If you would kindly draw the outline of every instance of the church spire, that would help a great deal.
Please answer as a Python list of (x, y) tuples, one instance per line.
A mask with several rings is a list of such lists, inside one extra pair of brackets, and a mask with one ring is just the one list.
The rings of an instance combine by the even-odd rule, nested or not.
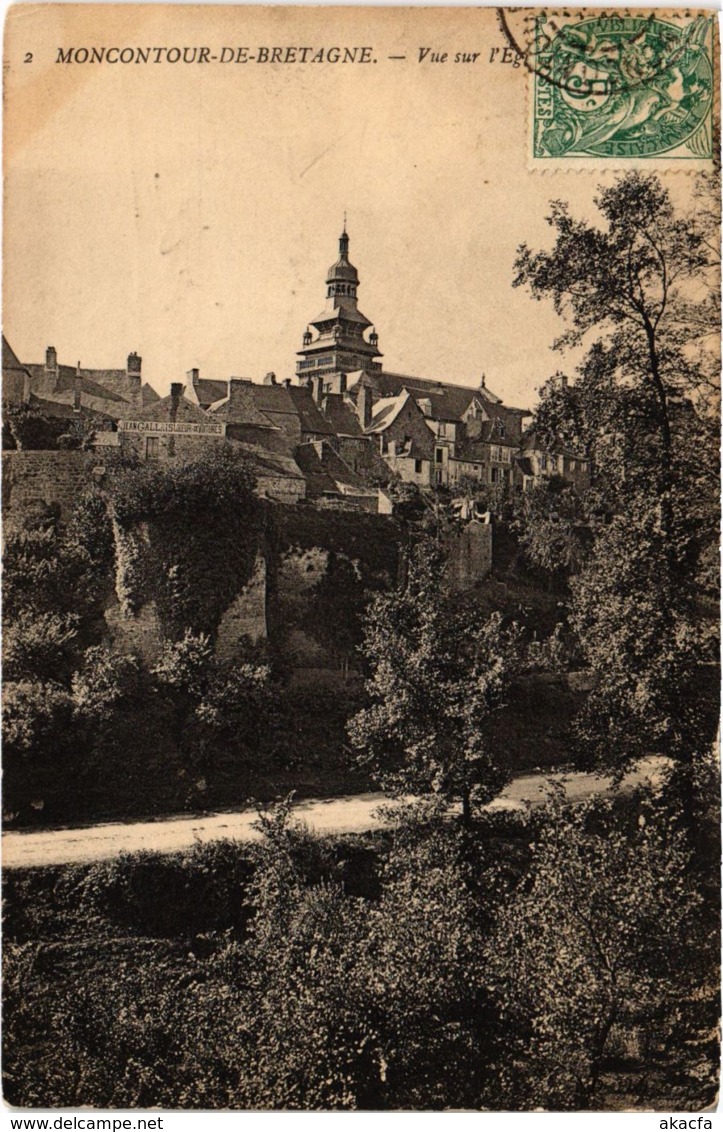
[(344, 214), (342, 234), (339, 239), (339, 247), (340, 257), (344, 258), (348, 258), (349, 246), (349, 238), (346, 229), (346, 210)]

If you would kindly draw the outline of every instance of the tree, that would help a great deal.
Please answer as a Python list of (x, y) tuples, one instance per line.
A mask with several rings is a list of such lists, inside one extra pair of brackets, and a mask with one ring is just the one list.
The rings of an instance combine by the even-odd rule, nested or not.
[(533, 487), (522, 494), (517, 502), (513, 524), (526, 557), (533, 565), (547, 572), (552, 585), (556, 575), (566, 576), (578, 570), (583, 557), (584, 547), (580, 529), (584, 514), (582, 502), (574, 487), (556, 479), (551, 479)]
[(532, 252), (525, 244), (517, 251), (515, 286), (527, 285), (535, 298), (550, 297), (557, 313), (566, 319), (570, 328), (556, 343), (561, 348), (580, 344), (592, 330), (598, 335), (579, 371), (579, 389), (559, 399), (569, 407), (568, 425), (575, 426), (587, 452), (608, 450), (607, 464), (623, 455), (630, 428), (639, 464), (621, 475), (632, 490), (641, 490), (633, 471), (646, 466), (645, 492), (658, 496), (661, 526), (668, 541), (668, 551), (673, 557), (673, 495), (676, 484), (674, 421), (684, 396), (693, 397), (710, 384), (710, 374), (688, 348), (694, 333), (683, 316), (696, 292), (708, 293), (714, 256), (707, 227), (692, 218), (676, 215), (669, 195), (656, 177), (633, 172), (621, 177), (612, 187), (600, 189), (596, 202), (604, 223), (601, 227), (572, 218), (564, 202), (553, 202), (549, 222), (557, 237), (551, 251)]
[[(649, 1064), (657, 1037), (672, 1039), (682, 1010), (715, 979), (715, 924), (706, 922), (687, 844), (671, 815), (652, 796), (643, 794), (627, 819), (612, 801), (599, 801), (572, 809), (554, 798), (539, 819), (541, 829), (533, 845), (531, 871), (502, 905), (497, 924), (484, 952), (488, 975), (510, 1039), (498, 1072), (499, 1103), (513, 1109), (595, 1109), (605, 1063), (615, 1046), (641, 1036), (651, 1044), (643, 1053)], [(698, 1095), (699, 1083), (691, 1082), (691, 1093), (679, 1107), (710, 1103), (710, 1098)], [(688, 1015), (679, 1046), (693, 1038), (696, 1024)]]
[(713, 368), (703, 342), (710, 330), (689, 317), (694, 303), (705, 304), (713, 286), (716, 254), (709, 218), (679, 216), (658, 178), (634, 172), (599, 190), (596, 200), (603, 224), (572, 219), (566, 204), (554, 201), (549, 221), (556, 235), (552, 251), (533, 252), (523, 244), (517, 255), (515, 285), (527, 285), (535, 298), (549, 297), (569, 326), (557, 346), (588, 345), (574, 385), (554, 380), (544, 389), (537, 421), (543, 437), (561, 436), (590, 459), (600, 513), (615, 521), (597, 527), (586, 564), (573, 585), (573, 623), (596, 681), (581, 727), (582, 737), (599, 760), (621, 769), (639, 753), (663, 746), (687, 764), (708, 743), (698, 714), (685, 707), (685, 697), (707, 636), (698, 611), (698, 578), (707, 575), (706, 587), (712, 588), (708, 550), (717, 543), (717, 460), (711, 438), (718, 432), (708, 413)]
[(214, 768), (215, 757), (221, 747), (235, 751), (258, 751), (262, 731), (270, 701), (270, 667), (250, 645), (245, 657), (239, 657), (229, 664), (220, 661), (215, 657), (210, 637), (187, 630), (182, 640), (167, 642), (151, 672), (159, 688), (170, 704), (174, 717), (174, 733), (177, 750), (188, 751), (204, 778), (209, 778)]
[(595, 549), (578, 577), (572, 580), (573, 603), (570, 621), (580, 643), (584, 660), (596, 680), (576, 727), (583, 750), (597, 766), (623, 773), (633, 760), (655, 751), (666, 754), (689, 766), (704, 739), (700, 710), (693, 695), (692, 677), (701, 655), (700, 636), (693, 628), (686, 606), (668, 568), (664, 537), (659, 526), (656, 499), (651, 499), (645, 514), (640, 508), (631, 522), (630, 514), (616, 516), (596, 540)]
[(371, 703), (349, 721), (348, 729), (360, 766), (370, 771), (383, 788), (396, 794), (429, 793), (451, 800), (461, 800), (464, 825), (470, 824), (473, 809), (497, 795), (507, 777), (497, 762), (487, 740), (487, 723), (499, 706), (518, 651), (519, 633), (516, 625), (504, 627), (500, 613), (486, 618), (472, 602), (455, 606), (445, 589), (441, 552), (425, 543), (414, 550), (404, 591), (373, 597), (367, 614), (362, 651), (372, 673), (365, 686)]
[(242, 1035), (244, 1064), (234, 1102), (242, 1107), (310, 1109), (439, 1109), (477, 1106), (486, 1068), (483, 1047), (487, 1020), (476, 906), (463, 844), (443, 817), (444, 805), (427, 803), (396, 811), (389, 853), (384, 853), (379, 899), (365, 900), (345, 892), (330, 846), (292, 822), (289, 801), (264, 814), (259, 825), (263, 836), (249, 890), (251, 916), (247, 943), (236, 949), (236, 967), (225, 978), (246, 993), (246, 1021)]

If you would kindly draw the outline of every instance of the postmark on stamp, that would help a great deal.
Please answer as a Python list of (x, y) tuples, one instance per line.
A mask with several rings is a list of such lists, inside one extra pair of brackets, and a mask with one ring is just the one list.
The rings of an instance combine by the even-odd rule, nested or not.
[(648, 159), (704, 162), (712, 158), (712, 114), (715, 86), (713, 59), (713, 20), (709, 14), (691, 15), (688, 20), (672, 22), (664, 13), (593, 14), (581, 20), (551, 19), (544, 11), (535, 16), (533, 37), (526, 58), (532, 81), (532, 156), (536, 163), (563, 161), (628, 162)]

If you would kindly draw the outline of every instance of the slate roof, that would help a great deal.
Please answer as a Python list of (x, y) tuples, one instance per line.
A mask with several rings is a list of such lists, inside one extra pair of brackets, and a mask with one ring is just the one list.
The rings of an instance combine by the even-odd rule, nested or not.
[[(165, 421), (170, 419), (173, 401), (172, 394), (160, 399), (152, 405), (139, 409), (128, 408), (131, 410), (123, 415), (125, 420)], [(209, 422), (209, 415), (197, 405), (182, 396), (178, 401), (177, 406), (176, 420), (191, 423)]]
[[(81, 374), (87, 374), (90, 379), (96, 382), (109, 392), (130, 402), (133, 398), (138, 388), (138, 375), (129, 375), (125, 369), (113, 370), (85, 370), (81, 369)], [(75, 374), (73, 367), (60, 366), (61, 371), (68, 370)]]
[(221, 401), (211, 406), (210, 412), (221, 419), (234, 424), (243, 424), (278, 431), (279, 426), (275, 425), (257, 406), (254, 401), (254, 393), (250, 382), (244, 382), (235, 388), (233, 402), (231, 400), (230, 394)]
[(397, 396), (379, 399), (372, 406), (372, 420), (366, 430), (367, 434), (383, 432), (392, 424), (410, 396), (409, 392), (405, 388)]
[(29, 391), (31, 376), (27, 368), (19, 360), (3, 334), (2, 339), (2, 368), (3, 386), (2, 393), (4, 398), (7, 391), (13, 388), (17, 389), (17, 383), (21, 382), (25, 389), (24, 395)]
[(357, 494), (374, 494), (360, 476), (351, 468), (328, 442), (321, 442), (321, 458), (324, 469), (338, 484), (342, 484)]
[(28, 369), (19, 360), (10, 346), (6, 338), (3, 333), (2, 338), (2, 370), (18, 370), (22, 372), (29, 373)]
[(199, 379), (193, 383), (193, 391), (200, 404), (209, 406), (227, 397), (228, 393), (228, 381), (212, 379)]
[[(54, 371), (47, 371), (45, 366), (31, 363), (26, 366), (31, 376), (31, 389), (37, 395), (49, 401), (59, 400), (61, 394), (69, 391), (74, 394), (77, 371), (76, 367), (62, 365), (58, 367), (57, 381)], [(89, 370), (81, 367), (80, 372), (82, 395), (99, 399), (122, 406), (129, 404), (128, 400), (111, 388), (101, 383), (108, 374), (126, 372), (119, 371)]]
[(320, 456), (312, 442), (296, 446), (294, 453), (294, 458), (306, 481), (308, 495), (313, 497), (328, 494), (341, 494), (335, 481), (325, 469)]
[(475, 398), (479, 399), (489, 417), (509, 413), (527, 415), (527, 411), (504, 406), (500, 398), (485, 387), (469, 387), (443, 381), (426, 379), (383, 371), (373, 371), (368, 374), (359, 374), (354, 390), (362, 379), (366, 379), (383, 398), (396, 397), (404, 388), (417, 400), (430, 399), (433, 419), (459, 422)]
[(142, 404), (145, 406), (150, 405), (160, 400), (160, 395), (149, 383), (143, 383), (141, 390), (141, 394)]
[(318, 408), (308, 387), (302, 386), (290, 386), (287, 391), (290, 395), (294, 407), (300, 418), (302, 432), (324, 435), (334, 435), (334, 430), (331, 424), (327, 421)]
[(342, 394), (326, 394), (322, 406), (322, 413), (336, 435), (359, 437), (363, 436), (363, 430), (358, 418), (351, 404), (346, 400)]
[(271, 451), (261, 446), (242, 442), (232, 441), (234, 446), (242, 450), (260, 475), (267, 474), (300, 480), (304, 478), (296, 462), (291, 458)]
[(317, 496), (330, 493), (369, 496), (377, 494), (364, 481), (343, 459), (328, 442), (323, 441), (319, 444), (307, 443), (297, 446), (294, 453), (297, 464), (301, 469), (307, 482), (308, 495)]
[(342, 298), (339, 302), (338, 306), (327, 308), (310, 321), (310, 325), (315, 326), (328, 322), (335, 321), (339, 319), (354, 323), (366, 328), (374, 325), (357, 308), (353, 303), (347, 302)]
[(265, 385), (253, 383), (251, 389), (255, 407), (263, 413), (279, 413), (297, 415), (296, 407), (291, 397), (289, 388), (285, 384)]
[(81, 405), (80, 414), (75, 411), (73, 396), (62, 395), (63, 400), (49, 401), (39, 397), (31, 392), (29, 403), (31, 407), (48, 416), (52, 416), (62, 419), (76, 419), (80, 416), (85, 419), (98, 418), (109, 421), (115, 421), (117, 417), (96, 409), (85, 403)]

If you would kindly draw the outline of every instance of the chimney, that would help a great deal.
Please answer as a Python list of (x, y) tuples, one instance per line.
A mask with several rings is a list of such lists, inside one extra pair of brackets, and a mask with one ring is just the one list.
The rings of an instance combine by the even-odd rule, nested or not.
[(81, 410), (82, 390), (81, 382), (82, 382), (80, 362), (79, 360), (74, 378), (73, 390), (74, 394), (73, 411), (76, 414), (80, 414)]
[(268, 372), (265, 376), (263, 380), (263, 384), (267, 386), (276, 385), (276, 376), (274, 372)]
[(138, 409), (142, 409), (141, 372), (141, 368), (142, 358), (135, 352), (128, 354), (126, 372), (128, 380), (128, 399), (133, 408)]
[(127, 375), (141, 375), (142, 358), (134, 351), (128, 355), (127, 362)]
[(250, 383), (238, 378), (230, 378), (228, 386), (228, 405), (229, 411), (244, 404), (242, 392), (243, 387)]
[(46, 372), (54, 376), (54, 388), (58, 391), (59, 385), (59, 368), (57, 358), (57, 353), (55, 347), (49, 346), (46, 350), (46, 357), (45, 368)]
[(486, 391), (486, 377), (484, 373), (483, 373), (480, 380), (479, 387), (480, 391)]
[(284, 384), (286, 388), (290, 388), (292, 384), (292, 380), (291, 378), (288, 378), (284, 379)]
[(371, 390), (368, 385), (362, 384), (358, 391), (356, 408), (358, 418), (364, 430), (368, 428), (371, 422), (372, 416), (372, 395)]
[(173, 382), (170, 387), (171, 404), (170, 411), (170, 417), (171, 421), (175, 421), (183, 398), (184, 383), (178, 382)]
[(199, 368), (193, 368), (187, 372), (187, 377), (190, 381), (194, 387), (198, 384), (199, 378)]

